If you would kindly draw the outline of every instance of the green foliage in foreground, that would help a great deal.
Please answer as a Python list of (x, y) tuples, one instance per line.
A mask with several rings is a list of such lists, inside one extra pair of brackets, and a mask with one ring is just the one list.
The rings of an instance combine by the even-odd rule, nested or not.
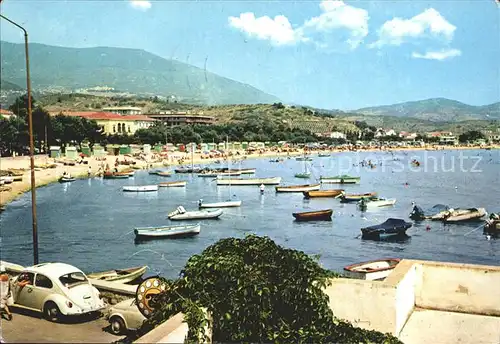
[[(188, 261), (179, 279), (165, 282), (169, 285), (169, 292), (157, 296), (152, 300), (157, 310), (144, 325), (140, 332), (147, 331), (178, 312), (184, 312), (190, 329), (188, 336), (191, 342), (203, 341), (203, 328), (207, 323), (212, 325), (214, 342), (229, 342), (320, 343), (328, 342), (349, 343), (401, 343), (398, 339), (388, 334), (356, 328), (349, 323), (336, 318), (329, 306), (329, 300), (323, 289), (330, 279), (339, 276), (334, 273), (324, 269), (315, 261), (304, 253), (296, 250), (286, 249), (276, 244), (270, 238), (251, 235), (243, 239), (230, 238), (221, 240), (203, 251), (200, 255), (194, 255)], [(212, 320), (207, 319), (200, 307), (207, 308)]]

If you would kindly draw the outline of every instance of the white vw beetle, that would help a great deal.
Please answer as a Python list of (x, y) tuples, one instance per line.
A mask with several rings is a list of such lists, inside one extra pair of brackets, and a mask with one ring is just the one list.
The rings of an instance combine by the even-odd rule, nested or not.
[(20, 274), (12, 283), (12, 288), (14, 300), (14, 306), (21, 307), (37, 311), (43, 312), (46, 318), (51, 321), (56, 321), (64, 315), (79, 315), (99, 311), (105, 307), (104, 301), (100, 297), (100, 293), (89, 281), (83, 272), (74, 266), (62, 263), (45, 263), (25, 268)]
[(139, 310), (135, 299), (127, 299), (111, 307), (105, 315), (109, 322), (112, 333), (119, 335), (120, 334), (126, 334), (126, 330), (136, 330), (140, 328), (146, 319)]

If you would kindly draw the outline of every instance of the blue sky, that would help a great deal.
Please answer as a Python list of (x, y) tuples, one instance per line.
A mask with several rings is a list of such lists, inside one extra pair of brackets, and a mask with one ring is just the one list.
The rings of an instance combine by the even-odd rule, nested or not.
[[(143, 49), (161, 56), (203, 67), (207, 58), (207, 69), (220, 75), (252, 85), (285, 101), (325, 108), (350, 109), (444, 96), (477, 106), (500, 101), (500, 8), (493, 0), (415, 1), (343, 1), (334, 0), (312, 1), (150, 1), (140, 0), (84, 1), (72, 0), (64, 1), (2, 0), (1, 13), (28, 28), (31, 42), (72, 47), (111, 46)], [(12, 42), (22, 42), (22, 36), (17, 29), (1, 21), (1, 39)]]

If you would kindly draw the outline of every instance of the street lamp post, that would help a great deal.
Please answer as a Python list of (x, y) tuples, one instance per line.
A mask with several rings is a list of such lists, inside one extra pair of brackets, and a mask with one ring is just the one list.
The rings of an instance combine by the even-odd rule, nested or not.
[(26, 74), (28, 106), (28, 123), (30, 151), (31, 188), (32, 208), (33, 255), (34, 265), (39, 264), (38, 243), (37, 223), (36, 208), (36, 187), (35, 178), (34, 155), (33, 125), (32, 115), (31, 92), (31, 87), (29, 63), (28, 42), (28, 33), (23, 27), (4, 16), (0, 14), (0, 18), (4, 19), (19, 28), (24, 32), (25, 46)]

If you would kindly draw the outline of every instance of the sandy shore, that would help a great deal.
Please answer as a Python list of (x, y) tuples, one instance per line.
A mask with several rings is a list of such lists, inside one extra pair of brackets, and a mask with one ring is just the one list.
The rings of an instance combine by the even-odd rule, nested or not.
[[(54, 159), (50, 158), (46, 155), (37, 155), (35, 158), (35, 171), (36, 187), (43, 186), (55, 182), (66, 172), (77, 178), (87, 178), (89, 175), (89, 165), (90, 167), (90, 175), (95, 176), (99, 169), (107, 164), (113, 169), (118, 156), (109, 156), (105, 157), (105, 161), (98, 160), (94, 157), (86, 158), (87, 164), (77, 164), (73, 166), (66, 165), (56, 162), (64, 159)], [(0, 158), (0, 169), (5, 171), (10, 169), (23, 170), (22, 181), (14, 182), (8, 185), (12, 190), (0, 192), (0, 206), (4, 206), (24, 193), (31, 189), (30, 160), (28, 156), (23, 156), (19, 157), (12, 157)], [(150, 159), (142, 160), (127, 157), (126, 160), (131, 160), (137, 162), (133, 166), (134, 169), (144, 169), (165, 166), (191, 165), (191, 163), (198, 165), (211, 163), (216, 160), (223, 160), (220, 158), (202, 158), (200, 154), (190, 154), (175, 152), (170, 155), (167, 160), (156, 157), (147, 157)], [(293, 156), (304, 154), (300, 149), (288, 152), (267, 151), (248, 154), (240, 151), (240, 155), (233, 155), (234, 159), (247, 159)], [(357, 150), (358, 152), (413, 151), (432, 149), (462, 150), (465, 149), (480, 149), (481, 147), (462, 146), (438, 147), (429, 147), (402, 147), (382, 149), (367, 149)], [(119, 165), (117, 170), (122, 171), (131, 167), (124, 165)], [(40, 168), (51, 164), (56, 164), (56, 168)], [(346, 150), (332, 150), (329, 152), (336, 153), (343, 152)], [(123, 156), (120, 156), (119, 161), (125, 160)], [(495, 146), (491, 149), (499, 149), (500, 146)]]

